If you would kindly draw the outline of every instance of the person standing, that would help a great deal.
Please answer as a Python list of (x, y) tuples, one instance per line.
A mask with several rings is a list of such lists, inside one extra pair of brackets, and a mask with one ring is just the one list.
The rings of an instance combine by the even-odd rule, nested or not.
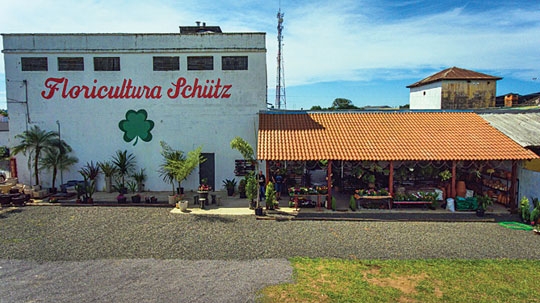
[(265, 199), (265, 192), (266, 182), (266, 178), (262, 171), (263, 170), (260, 170), (258, 175), (259, 193), (259, 200), (261, 201)]
[(281, 175), (279, 171), (277, 171), (275, 175), (272, 177), (272, 181), (273, 181), (276, 193), (276, 199), (279, 201), (281, 198), (282, 185), (284, 180), (282, 175)]

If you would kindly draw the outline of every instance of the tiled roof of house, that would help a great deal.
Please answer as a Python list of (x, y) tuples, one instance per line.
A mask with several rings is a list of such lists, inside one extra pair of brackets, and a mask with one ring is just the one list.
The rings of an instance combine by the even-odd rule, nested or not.
[(322, 159), (337, 160), (417, 160), (516, 160), (538, 158), (534, 153), (524, 148), (496, 129), (474, 112), (394, 112), (390, 113), (372, 112), (317, 113), (313, 112), (260, 112), (259, 119), (257, 158), (263, 160), (318, 160)]
[(473, 71), (456, 67), (452, 67), (436, 73), (406, 87), (409, 88), (416, 87), (443, 80), (499, 80), (503, 78), (497, 77)]

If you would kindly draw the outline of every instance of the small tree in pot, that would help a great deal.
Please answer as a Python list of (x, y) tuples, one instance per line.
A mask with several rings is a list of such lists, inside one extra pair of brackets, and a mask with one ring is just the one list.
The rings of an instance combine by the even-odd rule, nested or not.
[(257, 204), (256, 200), (258, 192), (258, 184), (253, 172), (250, 172), (246, 177), (246, 195), (247, 197), (250, 201), (250, 209), (255, 209), (257, 205), (255, 204)]
[(165, 161), (160, 165), (160, 169), (159, 171), (163, 179), (171, 183), (173, 187), (173, 196), (174, 194), (174, 181), (176, 181), (180, 190), (181, 188), (181, 182), (187, 179), (187, 178), (199, 164), (204, 162), (206, 159), (201, 156), (202, 147), (199, 147), (194, 150), (187, 153), (186, 157), (182, 151), (172, 149), (168, 144), (161, 140), (162, 151), (161, 153)]

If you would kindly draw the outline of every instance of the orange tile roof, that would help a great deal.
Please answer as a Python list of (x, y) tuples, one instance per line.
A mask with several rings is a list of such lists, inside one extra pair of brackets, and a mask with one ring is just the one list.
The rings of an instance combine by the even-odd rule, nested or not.
[(337, 113), (287, 112), (260, 112), (259, 123), (257, 157), (261, 160), (318, 160), (322, 159), (335, 160), (459, 160), (518, 160), (539, 158), (533, 152), (524, 148), (493, 127), (478, 115), (471, 112), (394, 112), (390, 113), (358, 112)]

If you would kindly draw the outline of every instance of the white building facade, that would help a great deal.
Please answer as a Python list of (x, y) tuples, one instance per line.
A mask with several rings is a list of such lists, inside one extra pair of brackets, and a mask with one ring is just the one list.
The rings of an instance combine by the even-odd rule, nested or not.
[(441, 109), (442, 91), (442, 82), (437, 82), (433, 83), (430, 83), (420, 87), (414, 87), (410, 88), (410, 99), (409, 103), (410, 105), (410, 109)]
[[(125, 150), (135, 156), (137, 170), (144, 169), (147, 175), (145, 189), (154, 191), (171, 190), (171, 185), (164, 182), (158, 172), (162, 160), (160, 140), (186, 153), (200, 146), (207, 161), (181, 184), (187, 190), (196, 189), (202, 178), (207, 178), (210, 185), (220, 190), (223, 180), (234, 178), (235, 160), (241, 159), (240, 153), (230, 148), (230, 141), (238, 135), (256, 147), (258, 112), (266, 109), (267, 93), (265, 33), (201, 33), (195, 34), (3, 34), (7, 99), (8, 103), (10, 147), (19, 143), (14, 137), (35, 125), (46, 131), (59, 131), (62, 139), (72, 147), (79, 162), (58, 178), (56, 184), (70, 180), (82, 180), (78, 170), (88, 162), (108, 161), (119, 151)], [(30, 185), (33, 179), (27, 164), (27, 158), (20, 154), (16, 156), (19, 181)], [(51, 173), (42, 170), (40, 174), (41, 183), (46, 188), (52, 181)], [(97, 189), (102, 191), (104, 183), (102, 175)]]

